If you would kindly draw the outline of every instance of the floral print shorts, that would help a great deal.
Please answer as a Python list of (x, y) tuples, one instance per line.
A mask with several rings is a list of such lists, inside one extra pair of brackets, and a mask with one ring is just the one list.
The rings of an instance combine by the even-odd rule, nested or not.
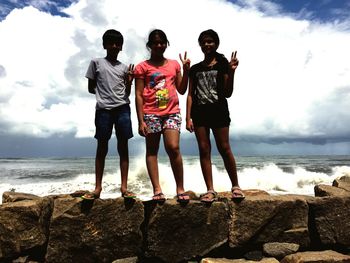
[(181, 115), (180, 113), (174, 113), (176, 114), (172, 114), (161, 116), (160, 116), (153, 114), (144, 114), (144, 120), (148, 128), (148, 132), (151, 133), (155, 133), (160, 132), (166, 129), (174, 129), (179, 131), (180, 132), (182, 120)]

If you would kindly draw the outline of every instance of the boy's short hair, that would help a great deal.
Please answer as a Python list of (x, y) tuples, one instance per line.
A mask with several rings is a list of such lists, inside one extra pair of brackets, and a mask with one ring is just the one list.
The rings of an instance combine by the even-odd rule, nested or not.
[(108, 43), (112, 43), (123, 44), (123, 38), (122, 34), (118, 31), (113, 29), (109, 29), (103, 34), (102, 38), (103, 42), (103, 46)]

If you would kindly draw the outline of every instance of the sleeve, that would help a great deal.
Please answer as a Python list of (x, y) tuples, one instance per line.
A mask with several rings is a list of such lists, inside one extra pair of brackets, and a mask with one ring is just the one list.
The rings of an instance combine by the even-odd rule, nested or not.
[(91, 60), (91, 61), (88, 68), (86, 73), (85, 76), (86, 78), (94, 80), (95, 78), (96, 68), (96, 64), (94, 60)]
[(137, 79), (145, 79), (145, 68), (143, 67), (143, 63), (141, 63), (137, 65), (136, 66), (134, 70), (134, 78)]
[(179, 63), (177, 62), (179, 61), (174, 60), (175, 63), (174, 64), (176, 74), (180, 73), (181, 71), (181, 67)]

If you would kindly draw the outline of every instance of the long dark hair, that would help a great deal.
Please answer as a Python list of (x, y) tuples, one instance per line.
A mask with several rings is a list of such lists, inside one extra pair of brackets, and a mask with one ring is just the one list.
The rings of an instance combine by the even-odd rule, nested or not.
[[(220, 42), (220, 40), (218, 34), (213, 30), (211, 28), (200, 33), (199, 37), (198, 38), (198, 42), (200, 46), (201, 44), (201, 43), (205, 37), (209, 37), (213, 39), (217, 47), (219, 46)], [(225, 56), (223, 54), (219, 53), (216, 50), (215, 55), (215, 57), (218, 62), (220, 63), (226, 60)]]
[(165, 32), (159, 29), (156, 29), (152, 30), (149, 34), (148, 39), (148, 43), (147, 41), (146, 46), (147, 48), (151, 48), (152, 43), (154, 42), (154, 38), (158, 35), (162, 40), (163, 41), (169, 46), (170, 44), (165, 33), (163, 33)]

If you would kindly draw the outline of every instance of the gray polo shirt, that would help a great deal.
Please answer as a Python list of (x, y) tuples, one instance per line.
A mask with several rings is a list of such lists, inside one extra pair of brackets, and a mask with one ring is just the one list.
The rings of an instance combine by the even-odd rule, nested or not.
[(96, 58), (91, 60), (90, 64), (86, 73), (85, 77), (96, 81), (96, 109), (105, 109), (109, 110), (122, 105), (130, 103), (128, 96), (126, 93), (126, 80), (128, 76), (128, 67), (124, 64), (119, 61), (113, 64), (105, 58)]

